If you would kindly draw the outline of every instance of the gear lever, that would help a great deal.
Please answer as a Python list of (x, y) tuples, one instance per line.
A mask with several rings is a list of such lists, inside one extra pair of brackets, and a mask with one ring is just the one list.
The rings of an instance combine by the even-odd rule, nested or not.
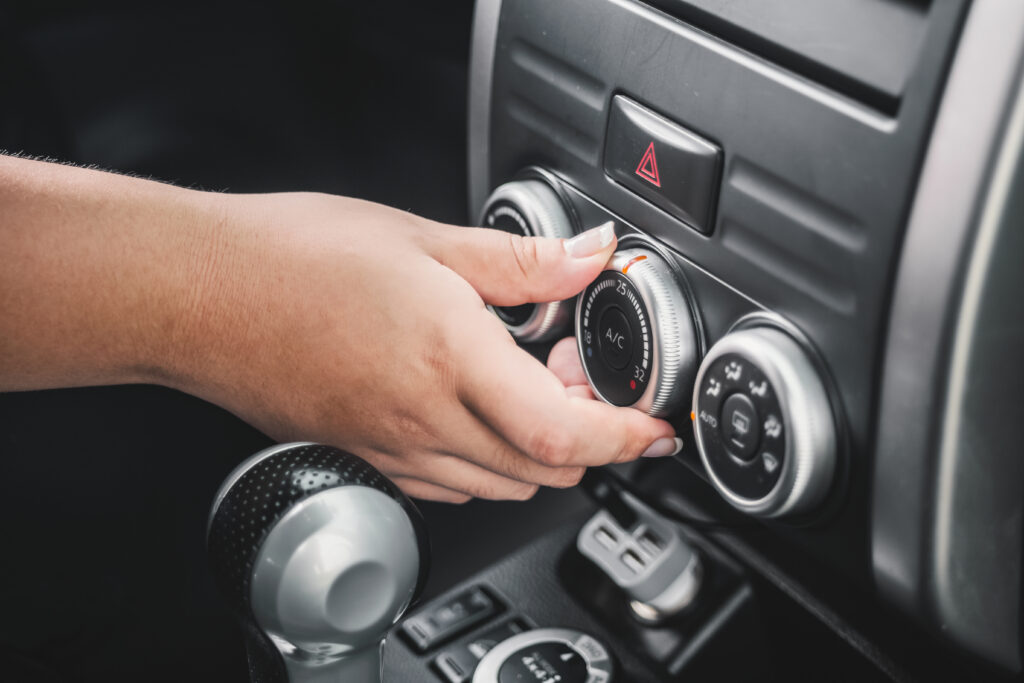
[(422, 588), (430, 561), (424, 522), (413, 504), (392, 483), (365, 461), (332, 447), (295, 442), (267, 449), (241, 463), (222, 484), (211, 510), (207, 534), (207, 547), (216, 583), (243, 624), (252, 683), (359, 683), (380, 681), (384, 637)]

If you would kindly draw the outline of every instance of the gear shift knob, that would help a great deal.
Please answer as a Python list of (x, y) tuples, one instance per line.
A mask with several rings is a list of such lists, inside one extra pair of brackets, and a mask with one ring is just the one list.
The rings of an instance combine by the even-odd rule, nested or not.
[(423, 585), (429, 563), (427, 537), (420, 513), (398, 488), (369, 464), (350, 454), (328, 446), (296, 442), (263, 450), (238, 466), (223, 483), (212, 506), (207, 533), (207, 546), (215, 581), (242, 623), (249, 657), (250, 676), (253, 683), (380, 682), (382, 644), (389, 629), (405, 611)]

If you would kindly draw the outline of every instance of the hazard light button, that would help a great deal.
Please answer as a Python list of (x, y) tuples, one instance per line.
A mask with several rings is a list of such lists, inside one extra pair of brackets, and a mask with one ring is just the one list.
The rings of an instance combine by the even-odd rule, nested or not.
[(620, 95), (615, 97), (612, 103), (604, 156), (605, 172), (614, 180), (703, 233), (712, 232), (722, 161), (721, 149), (708, 140)]

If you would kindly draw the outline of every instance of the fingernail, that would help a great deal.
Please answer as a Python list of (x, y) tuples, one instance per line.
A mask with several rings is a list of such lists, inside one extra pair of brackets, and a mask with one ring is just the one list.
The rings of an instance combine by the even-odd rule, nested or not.
[(683, 447), (683, 442), (681, 438), (676, 437), (674, 438), (666, 437), (655, 440), (642, 455), (642, 457), (662, 457), (675, 455), (681, 451)]
[(601, 225), (586, 231), (562, 243), (568, 254), (575, 258), (583, 258), (591, 256), (599, 252), (612, 243), (615, 236), (613, 221), (609, 221)]

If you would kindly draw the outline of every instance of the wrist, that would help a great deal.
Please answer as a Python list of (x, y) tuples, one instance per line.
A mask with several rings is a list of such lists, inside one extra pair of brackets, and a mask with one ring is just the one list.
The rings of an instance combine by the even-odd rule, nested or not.
[(152, 279), (155, 317), (137, 343), (139, 357), (137, 381), (164, 385), (210, 399), (210, 385), (217, 383), (216, 368), (222, 365), (226, 350), (232, 346), (232, 332), (246, 324), (245, 299), (235, 294), (244, 287), (240, 274), (246, 270), (242, 254), (245, 250), (240, 243), (246, 234), (238, 217), (238, 204), (231, 195), (176, 189), (176, 194), (166, 212), (177, 217), (172, 226), (166, 226), (167, 234), (156, 236), (166, 250), (161, 277)]

